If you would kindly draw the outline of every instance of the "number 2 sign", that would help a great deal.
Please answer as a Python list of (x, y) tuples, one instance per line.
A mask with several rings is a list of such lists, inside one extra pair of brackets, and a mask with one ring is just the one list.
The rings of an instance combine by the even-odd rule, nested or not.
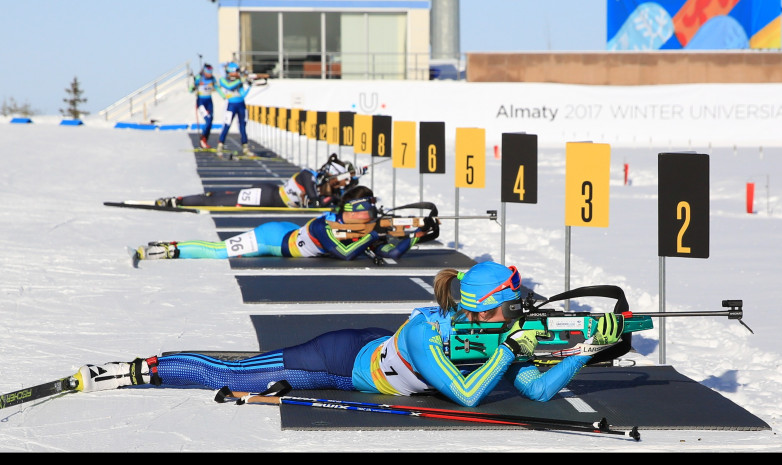
[(709, 155), (688, 152), (683, 153), (659, 153), (658, 158), (658, 256), (698, 258), (709, 258)]

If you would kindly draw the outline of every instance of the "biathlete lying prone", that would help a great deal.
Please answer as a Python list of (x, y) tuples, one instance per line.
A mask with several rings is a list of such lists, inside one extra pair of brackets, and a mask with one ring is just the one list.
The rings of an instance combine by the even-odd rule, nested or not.
[[(560, 391), (592, 357), (576, 351), (543, 373), (532, 362), (518, 362), (516, 357), (532, 357), (539, 338), (548, 336), (543, 330), (521, 330), (517, 319), (504, 341), (485, 362), (467, 372), (454, 365), (446, 355), (443, 340), (448, 341), (452, 325), (457, 322), (505, 322), (509, 325), (520, 316), (513, 313), (523, 300), (521, 278), (517, 270), (494, 262), (482, 262), (463, 273), (453, 269), (442, 269), (434, 279), (434, 292), (437, 306), (414, 309), (406, 322), (394, 332), (378, 328), (344, 329), (322, 334), (307, 342), (236, 361), (226, 361), (198, 353), (179, 353), (100, 365), (84, 365), (76, 374), (79, 384), (77, 389), (86, 392), (136, 385), (146, 385), (219, 389), (225, 386), (236, 392), (261, 392), (277, 381), (286, 380), (292, 388), (301, 390), (334, 389), (394, 395), (410, 395), (438, 391), (460, 406), (477, 406), (494, 388), (503, 376), (509, 376), (519, 393), (532, 400), (547, 401)], [(597, 333), (586, 341), (584, 353), (593, 354), (618, 342), (623, 328), (612, 313), (599, 319)], [(459, 295), (452, 295), (452, 281), (459, 280)]]
[(217, 242), (195, 240), (179, 242), (153, 242), (137, 248), (136, 258), (140, 260), (161, 259), (226, 259), (236, 257), (257, 257), (268, 256), (302, 258), (327, 256), (349, 261), (369, 251), (376, 257), (398, 259), (417, 243), (435, 239), (440, 230), (427, 225), (420, 226), (399, 241), (382, 235), (376, 230), (377, 209), (375, 196), (370, 188), (363, 186), (356, 186), (345, 193), (335, 210), (311, 219), (303, 227), (291, 222), (268, 222), (242, 234)]

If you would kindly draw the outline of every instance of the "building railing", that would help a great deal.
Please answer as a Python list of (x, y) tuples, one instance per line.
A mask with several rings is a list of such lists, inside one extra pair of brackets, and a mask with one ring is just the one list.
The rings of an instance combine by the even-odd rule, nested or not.
[[(433, 76), (432, 61), (427, 53), (392, 53), (328, 52), (324, 54), (319, 52), (308, 53), (300, 52), (267, 52), (254, 51), (234, 53), (234, 60), (249, 71), (255, 73), (265, 73), (276, 79), (300, 79), (304, 78), (321, 79), (408, 80), (429, 80), (438, 76)], [(463, 60), (453, 60), (455, 69), (463, 69)]]
[(172, 91), (181, 90), (179, 86), (188, 85), (186, 80), (192, 73), (189, 61), (179, 65), (146, 84), (137, 90), (123, 97), (103, 110), (98, 113), (107, 121), (113, 121), (123, 118), (133, 119), (134, 114), (143, 114), (146, 120), (145, 112), (149, 104), (156, 105), (159, 99)]

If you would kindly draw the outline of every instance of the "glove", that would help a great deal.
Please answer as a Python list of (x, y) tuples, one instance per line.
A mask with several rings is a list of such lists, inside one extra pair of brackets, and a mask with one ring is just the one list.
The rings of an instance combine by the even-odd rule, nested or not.
[(418, 228), (414, 236), (418, 239), (417, 243), (421, 243), (431, 241), (439, 237), (439, 227), (437, 224), (435, 219), (427, 216), (424, 220), (424, 225)]
[(511, 350), (515, 356), (519, 356), (530, 357), (534, 355), (534, 351), (538, 343), (538, 339), (548, 337), (548, 332), (541, 330), (522, 330), (518, 320), (512, 327), (503, 344)]
[(618, 320), (616, 314), (612, 313), (607, 313), (598, 320), (596, 331), (592, 338), (592, 343), (596, 345), (606, 345), (615, 343), (620, 340), (623, 329), (623, 320)]

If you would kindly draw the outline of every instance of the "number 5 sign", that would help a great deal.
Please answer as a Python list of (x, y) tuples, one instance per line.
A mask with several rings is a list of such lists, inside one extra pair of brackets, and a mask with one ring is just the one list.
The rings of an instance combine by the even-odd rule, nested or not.
[(658, 158), (658, 256), (709, 258), (709, 155), (692, 153), (659, 153)]
[(610, 146), (606, 144), (600, 144), (588, 142), (571, 142), (566, 144), (566, 175), (565, 222), (566, 226), (577, 226), (608, 227), (609, 219), (609, 198)]

